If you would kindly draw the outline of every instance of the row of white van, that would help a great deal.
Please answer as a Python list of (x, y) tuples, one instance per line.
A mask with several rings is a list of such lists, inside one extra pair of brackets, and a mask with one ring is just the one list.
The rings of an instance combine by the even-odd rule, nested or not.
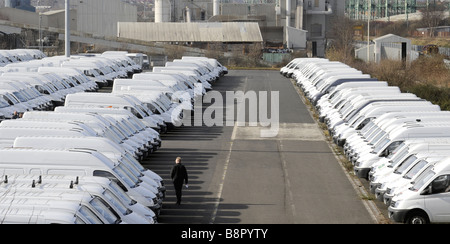
[(42, 52), (38, 50), (32, 49), (17, 49), (13, 50), (0, 50), (0, 68), (9, 64), (28, 61), (41, 59), (46, 57), (46, 55)]
[[(22, 58), (23, 61), (17, 61), (7, 64), (0, 68), (0, 121), (13, 118), (18, 114), (21, 115), (26, 111), (39, 110), (53, 110), (54, 107), (63, 105), (67, 95), (82, 92), (96, 92), (100, 88), (106, 86), (112, 86), (113, 79), (130, 77), (134, 74), (142, 71), (141, 67), (137, 65), (129, 58), (124, 54), (113, 52), (104, 52), (106, 53), (90, 56), (75, 55), (69, 58), (61, 56), (49, 57), (45, 57), (42, 52), (39, 58), (31, 59)], [(34, 52), (39, 54), (39, 50), (8, 50), (9, 53)]]
[(397, 87), (390, 86), (386, 83), (373, 78), (340, 62), (333, 62), (326, 59), (296, 59), (280, 70), (281, 74), (294, 79), (309, 101), (315, 105), (320, 121), (326, 123), (329, 132), (336, 144), (342, 148), (347, 159), (352, 162), (356, 176), (369, 180), (370, 191), (387, 205), (390, 218), (397, 222), (418, 224), (423, 223), (450, 223), (450, 217), (450, 146), (450, 111), (441, 111), (440, 107), (409, 93), (404, 93)]
[[(115, 79), (114, 84), (126, 84), (127, 89), (111, 93), (77, 93), (67, 95), (64, 106), (56, 107), (53, 112), (45, 111), (24, 112), (22, 119), (3, 121), (0, 125), (0, 158), (0, 170), (4, 178), (0, 183), (0, 203), (9, 208), (0, 213), (0, 223), (125, 223), (140, 224), (157, 222), (165, 194), (165, 186), (161, 177), (149, 169), (143, 168), (139, 161), (161, 146), (160, 132), (164, 131), (164, 126), (175, 122), (170, 116), (175, 113), (175, 118), (180, 118), (185, 110), (190, 110), (195, 99), (204, 94), (196, 85), (206, 81), (209, 85), (227, 72), (223, 68), (217, 73), (202, 70), (211, 59), (199, 58), (192, 58), (192, 62), (203, 59), (201, 68), (196, 67), (191, 75), (174, 71), (143, 74), (138, 84), (135, 79)], [(212, 79), (203, 81), (201, 75), (210, 75)]]

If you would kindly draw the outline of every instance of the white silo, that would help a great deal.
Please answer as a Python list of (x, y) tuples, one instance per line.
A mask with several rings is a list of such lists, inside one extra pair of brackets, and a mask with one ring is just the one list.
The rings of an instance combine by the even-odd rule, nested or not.
[(155, 0), (155, 22), (157, 23), (166, 22), (170, 22), (171, 3), (170, 2), (169, 0)]
[(220, 4), (219, 0), (213, 0), (213, 16), (220, 15)]
[(11, 8), (15, 8), (17, 5), (17, 0), (5, 0), (5, 7)]

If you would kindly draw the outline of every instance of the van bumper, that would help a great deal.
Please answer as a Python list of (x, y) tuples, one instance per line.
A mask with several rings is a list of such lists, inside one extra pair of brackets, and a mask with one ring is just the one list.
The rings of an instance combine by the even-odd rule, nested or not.
[(405, 221), (405, 217), (408, 211), (408, 210), (399, 209), (395, 209), (391, 207), (389, 207), (388, 210), (388, 215), (390, 219), (396, 222), (400, 223), (404, 223)]
[(367, 179), (368, 177), (369, 171), (370, 173), (371, 168), (364, 168), (354, 167), (354, 170), (355, 174), (357, 177)]

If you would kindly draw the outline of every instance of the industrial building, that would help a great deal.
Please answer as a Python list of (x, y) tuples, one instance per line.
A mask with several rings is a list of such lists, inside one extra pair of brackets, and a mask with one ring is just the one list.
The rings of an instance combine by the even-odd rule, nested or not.
[(31, 5), (31, 0), (5, 0), (5, 7), (19, 9), (27, 11), (33, 12), (37, 11), (35, 7)]
[(413, 0), (345, 0), (345, 12), (347, 16), (351, 19), (358, 20), (367, 20), (369, 15), (372, 20), (383, 19), (389, 21), (392, 16), (400, 15), (404, 16), (403, 20), (408, 20), (409, 15), (416, 13), (421, 9), (429, 9), (436, 5), (436, 0), (425, 0), (421, 1)]
[[(324, 56), (327, 43), (329, 38), (328, 34), (333, 18), (337, 16), (344, 16), (345, 5), (343, 1), (335, 0), (288, 0), (266, 1), (246, 1), (246, 3), (232, 3), (228, 1), (212, 0), (183, 0), (179, 1), (161, 0), (155, 0), (154, 11), (154, 23), (120, 23), (118, 36), (122, 38), (134, 39), (143, 41), (154, 40), (155, 36), (161, 36), (160, 32), (163, 28), (155, 26), (164, 23), (171, 22), (184, 23), (185, 28), (178, 26), (184, 32), (192, 27), (192, 22), (248, 22), (258, 24), (264, 45), (288, 49), (305, 49), (309, 46), (311, 56)], [(170, 33), (173, 42), (183, 43), (188, 42), (192, 39), (185, 38), (185, 34), (167, 28), (163, 29)], [(239, 43), (242, 35), (242, 29), (233, 29), (241, 33), (221, 32), (227, 36), (238, 37), (228, 42)], [(205, 31), (215, 31), (218, 25), (210, 25), (210, 29), (201, 29)], [(141, 31), (154, 31), (145, 35)], [(224, 39), (221, 37), (216, 40)]]

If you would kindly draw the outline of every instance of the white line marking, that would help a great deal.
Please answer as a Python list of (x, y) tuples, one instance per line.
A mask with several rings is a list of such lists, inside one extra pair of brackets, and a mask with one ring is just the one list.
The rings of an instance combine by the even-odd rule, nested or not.
[(234, 140), (237, 129), (237, 124), (234, 125), (233, 131), (229, 149), (228, 150), (228, 154), (225, 162), (224, 169), (216, 198), (217, 199), (214, 205), (214, 208), (210, 222), (210, 224), (214, 224), (217, 214), (220, 203), (222, 196), (224, 184), (227, 173), (230, 160), (231, 157)]

